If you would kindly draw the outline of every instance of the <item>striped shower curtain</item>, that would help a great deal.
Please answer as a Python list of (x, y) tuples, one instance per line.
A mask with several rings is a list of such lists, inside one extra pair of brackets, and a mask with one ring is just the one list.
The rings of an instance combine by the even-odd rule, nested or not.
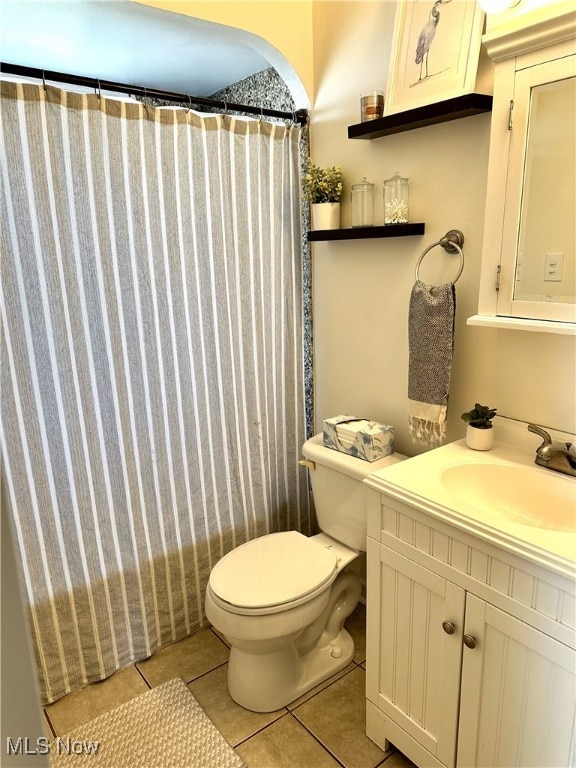
[(2, 481), (11, 509), (44, 700), (49, 703), (91, 681), (98, 680), (203, 626), (203, 598), (209, 571), (224, 553), (249, 539), (275, 530), (310, 530), (306, 478), (297, 465), (305, 433), (303, 370), (298, 127), (217, 115), (204, 116), (179, 108), (160, 108), (29, 84), (1, 83), (1, 363)]

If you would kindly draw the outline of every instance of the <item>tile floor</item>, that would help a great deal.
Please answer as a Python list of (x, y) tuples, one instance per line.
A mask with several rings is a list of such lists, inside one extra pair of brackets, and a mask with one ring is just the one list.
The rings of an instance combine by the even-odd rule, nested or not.
[(228, 647), (213, 629), (206, 629), (158, 652), (148, 659), (118, 672), (104, 681), (90, 685), (45, 708), (48, 735), (62, 735), (79, 725), (102, 714), (148, 689), (175, 677), (181, 677), (213, 722), (250, 768), (378, 768), (414, 768), (413, 764), (398, 751), (384, 752), (365, 736), (365, 608), (360, 605), (345, 624), (354, 638), (356, 647), (355, 658), (345, 669), (287, 707), (272, 713), (260, 714), (247, 711), (233, 702), (228, 693), (226, 684)]

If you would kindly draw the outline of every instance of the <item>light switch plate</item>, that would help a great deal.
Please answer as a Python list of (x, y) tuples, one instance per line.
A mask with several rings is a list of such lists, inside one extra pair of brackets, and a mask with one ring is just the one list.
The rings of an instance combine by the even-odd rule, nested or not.
[(562, 279), (563, 265), (564, 253), (547, 253), (545, 256), (545, 268), (544, 281), (551, 281), (560, 282)]

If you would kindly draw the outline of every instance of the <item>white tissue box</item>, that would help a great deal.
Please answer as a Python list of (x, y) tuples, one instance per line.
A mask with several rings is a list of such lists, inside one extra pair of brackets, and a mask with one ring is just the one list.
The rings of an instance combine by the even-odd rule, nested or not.
[(344, 414), (324, 420), (323, 425), (323, 443), (326, 447), (346, 453), (369, 462), (375, 461), (393, 453), (394, 449), (394, 427)]

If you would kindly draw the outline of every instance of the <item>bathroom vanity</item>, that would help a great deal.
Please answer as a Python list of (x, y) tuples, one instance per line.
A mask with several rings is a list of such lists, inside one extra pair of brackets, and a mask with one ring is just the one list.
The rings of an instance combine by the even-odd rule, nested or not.
[(385, 750), (389, 740), (419, 766), (556, 767), (574, 765), (576, 694), (575, 572), (576, 564), (576, 479), (533, 466), (534, 452), (500, 441), (491, 452), (471, 451), (461, 440), (368, 476), (367, 655), (367, 735)]

